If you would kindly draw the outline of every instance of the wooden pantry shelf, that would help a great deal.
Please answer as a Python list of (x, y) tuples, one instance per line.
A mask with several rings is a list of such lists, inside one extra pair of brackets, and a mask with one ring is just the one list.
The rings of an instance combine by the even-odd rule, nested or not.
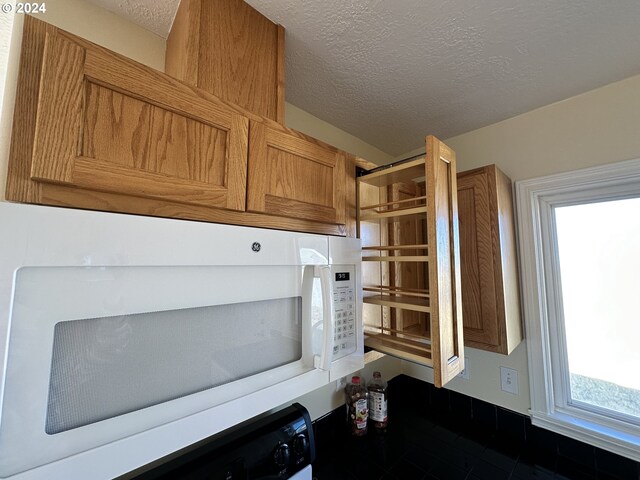
[(366, 256), (362, 257), (362, 261), (368, 261), (391, 262), (428, 262), (430, 258), (426, 255), (419, 255), (415, 256), (407, 255), (401, 255), (397, 256)]
[(368, 210), (378, 208), (388, 207), (401, 204), (421, 202), (422, 200), (426, 200), (426, 196), (421, 196), (419, 197), (412, 198), (401, 200), (396, 200), (367, 206), (360, 209), (363, 210)]
[(417, 289), (397, 287), (393, 286), (374, 285), (372, 286), (364, 286), (363, 289), (364, 292), (376, 292), (380, 294), (397, 295), (419, 297), (425, 298), (429, 298), (429, 291), (425, 289)]
[(430, 303), (428, 298), (422, 298), (409, 296), (397, 295), (374, 294), (369, 292), (365, 293), (363, 291), (363, 302), (369, 304), (385, 306), (404, 309), (412, 311), (428, 313), (431, 312)]
[(390, 210), (382, 212), (371, 212), (361, 213), (359, 219), (362, 222), (378, 221), (383, 219), (389, 221), (396, 221), (412, 219), (407, 217), (413, 217), (417, 218), (421, 216), (426, 216), (427, 212), (427, 206), (420, 206), (418, 207), (412, 207), (401, 209)]
[(381, 352), (397, 357), (427, 366), (433, 366), (433, 354), (431, 345), (425, 343), (414, 341), (404, 338), (398, 338), (382, 333), (367, 333), (365, 341), (366, 346)]
[(428, 249), (428, 244), (415, 244), (413, 245), (392, 245), (370, 246), (363, 246), (361, 250), (373, 250), (377, 251), (394, 250), (419, 250)]
[(429, 337), (421, 334), (409, 331), (390, 328), (386, 327), (372, 326), (367, 326), (370, 330), (379, 331), (379, 333), (389, 334), (391, 338), (400, 339), (402, 338), (415, 339), (414, 341), (418, 342), (422, 345), (431, 345), (431, 341)]

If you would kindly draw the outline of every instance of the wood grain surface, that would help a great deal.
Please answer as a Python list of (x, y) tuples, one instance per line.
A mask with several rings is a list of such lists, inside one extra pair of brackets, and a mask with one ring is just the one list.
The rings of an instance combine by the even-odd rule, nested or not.
[(519, 344), (522, 339), (514, 219), (512, 199), (512, 183), (494, 164), (458, 174), (458, 186), (462, 279), (465, 345), (497, 353), (508, 354)]
[(471, 346), (470, 341), (492, 345), (498, 345), (498, 335), (496, 317), (496, 296), (494, 274), (494, 252), (492, 228), (490, 215), (492, 199), (490, 195), (490, 180), (485, 170), (475, 175), (458, 176), (458, 192), (461, 256), (463, 321), (465, 330), (465, 343)]
[[(207, 110), (206, 102), (185, 90), (167, 87), (166, 79), (152, 70), (87, 44), (79, 45), (70, 37), (50, 28), (45, 34), (42, 61), (42, 75), (49, 80), (40, 86), (35, 117), (35, 132), (31, 165), (31, 180), (72, 185), (86, 189), (220, 208), (243, 210), (245, 205), (248, 120), (218, 104)], [(181, 109), (197, 106), (188, 111)]]
[(168, 38), (165, 63), (167, 73), (223, 99), (238, 105), (260, 116), (284, 123), (284, 29), (269, 20), (242, 0), (182, 0)]
[(84, 98), (83, 71), (85, 52), (83, 48), (55, 34), (46, 33), (42, 65), (42, 80), (39, 92), (34, 142), (31, 178), (57, 182), (71, 183), (73, 177), (73, 159), (78, 155), (82, 123), (81, 118)]
[(93, 158), (108, 159), (115, 164), (141, 169), (146, 168), (149, 157), (150, 145), (150, 131), (152, 120), (152, 112), (154, 107), (150, 104), (93, 83), (87, 81), (86, 88), (86, 99), (82, 140), (83, 144), (82, 152), (86, 157)]
[(249, 167), (247, 210), (255, 212), (259, 212), (288, 217), (301, 217), (327, 223), (345, 224), (345, 185), (347, 178), (345, 167), (346, 159), (345, 155), (334, 148), (327, 148), (290, 135), (286, 132), (275, 130), (260, 124), (251, 124), (249, 144)]
[(431, 305), (431, 333), (434, 368), (434, 385), (441, 386), (448, 382), (464, 369), (463, 325), (462, 320), (457, 193), (455, 154), (450, 148), (433, 136), (427, 136), (426, 141), (426, 184), (428, 199), (427, 203), (428, 239), (430, 260), (429, 267), (429, 285)]
[(165, 73), (189, 84), (197, 86), (198, 82), (198, 62), (200, 43), (200, 32), (201, 0), (181, 0), (179, 4), (173, 23), (166, 42), (165, 61)]
[(40, 184), (31, 180), (31, 170), (40, 85), (45, 39), (47, 31), (54, 32), (56, 28), (27, 16), (24, 21), (17, 86), (12, 128), (12, 132), (5, 194), (8, 200), (33, 203), (39, 201), (40, 195)]
[(149, 198), (128, 196), (55, 184), (43, 183), (41, 187), (41, 191), (39, 203), (63, 207), (67, 207), (173, 218), (266, 228), (341, 236), (345, 235), (344, 225), (334, 225), (311, 221), (303, 218), (289, 218), (258, 214), (247, 212), (205, 207), (199, 205), (165, 201)]

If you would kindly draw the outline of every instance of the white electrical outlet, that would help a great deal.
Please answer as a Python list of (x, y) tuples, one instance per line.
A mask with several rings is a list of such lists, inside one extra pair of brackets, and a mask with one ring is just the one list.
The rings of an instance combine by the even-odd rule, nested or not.
[(465, 356), (464, 360), (465, 364), (465, 367), (457, 376), (466, 380), (469, 380), (469, 368), (470, 366), (469, 361), (469, 357)]
[(505, 367), (500, 367), (501, 385), (501, 389), (506, 392), (518, 395), (518, 374), (517, 370)]
[(343, 391), (347, 384), (347, 378), (346, 376), (336, 380), (336, 392)]

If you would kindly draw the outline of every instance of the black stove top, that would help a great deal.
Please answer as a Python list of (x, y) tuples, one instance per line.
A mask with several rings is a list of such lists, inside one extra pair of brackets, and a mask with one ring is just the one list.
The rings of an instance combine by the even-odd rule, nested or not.
[(132, 478), (140, 480), (173, 480), (177, 479), (194, 480), (206, 479), (213, 480), (287, 479), (315, 460), (315, 444), (312, 425), (308, 412), (302, 405), (296, 403), (282, 410), (244, 425), (227, 433), (223, 432), (205, 441), (169, 456), (165, 462)]

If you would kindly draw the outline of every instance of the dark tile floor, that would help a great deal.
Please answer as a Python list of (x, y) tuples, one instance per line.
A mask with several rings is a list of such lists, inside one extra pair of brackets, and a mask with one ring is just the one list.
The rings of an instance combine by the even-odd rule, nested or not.
[(355, 480), (394, 479), (457, 480), (602, 479), (640, 479), (638, 463), (532, 426), (526, 417), (480, 402), (458, 394), (448, 395), (439, 390), (431, 406), (440, 404), (440, 408), (422, 409), (398, 408), (398, 403), (390, 412), (390, 422), (386, 434), (374, 434), (371, 430), (366, 437), (352, 437), (346, 432), (343, 409), (338, 409), (328, 416), (315, 422), (314, 428), (317, 441), (317, 459), (314, 463), (314, 477), (318, 480)]

